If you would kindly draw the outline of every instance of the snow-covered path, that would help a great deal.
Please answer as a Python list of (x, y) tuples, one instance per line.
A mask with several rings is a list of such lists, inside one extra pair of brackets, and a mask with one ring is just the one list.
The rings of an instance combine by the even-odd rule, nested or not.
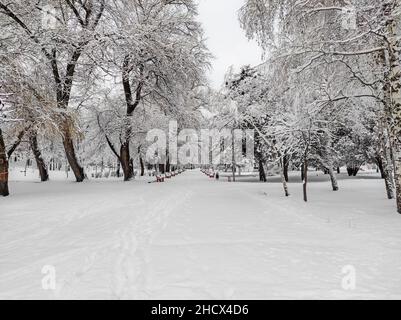
[[(62, 182), (35, 185), (24, 182), (13, 183), (15, 196), (0, 201), (0, 298), (179, 299), (356, 298), (401, 298), (401, 219), (394, 211), (394, 204), (384, 199), (382, 181), (370, 179), (342, 181), (342, 192), (332, 193), (327, 183), (317, 182), (311, 185), (311, 202), (305, 205), (301, 200), (300, 187), (294, 184), (290, 185), (294, 194), (288, 199), (284, 198), (279, 184), (239, 183), (216, 182), (205, 177), (198, 171), (191, 171), (164, 184), (147, 184), (145, 180), (128, 184), (117, 182), (88, 182), (80, 185)], [(42, 267), (55, 266), (57, 283), (56, 291), (42, 290)], [(356, 269), (356, 289), (351, 292), (342, 289), (342, 268), (348, 265)]]

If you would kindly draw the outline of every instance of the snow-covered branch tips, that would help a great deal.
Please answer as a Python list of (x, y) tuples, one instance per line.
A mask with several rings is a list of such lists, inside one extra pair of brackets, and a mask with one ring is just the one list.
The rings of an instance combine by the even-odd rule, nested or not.
[(342, 27), (347, 30), (356, 30), (357, 28), (357, 18), (356, 9), (355, 7), (350, 5), (343, 8), (342, 9), (342, 15), (343, 13), (342, 22)]
[(150, 144), (147, 149), (146, 156), (146, 160), (151, 164), (159, 164), (166, 163), (167, 157), (170, 164), (193, 165), (225, 165), (250, 166), (254, 166), (254, 130), (231, 129), (227, 128), (221, 129), (203, 129), (199, 130), (193, 129), (184, 129), (178, 132), (178, 128), (177, 121), (170, 121), (168, 132), (168, 140), (166, 130), (158, 129), (153, 129), (148, 132), (146, 140)]
[(57, 14), (57, 10), (54, 6), (50, 5), (46, 5), (41, 9), (42, 13), (42, 17), (41, 21), (42, 27), (45, 30), (52, 30), (56, 29), (58, 25)]

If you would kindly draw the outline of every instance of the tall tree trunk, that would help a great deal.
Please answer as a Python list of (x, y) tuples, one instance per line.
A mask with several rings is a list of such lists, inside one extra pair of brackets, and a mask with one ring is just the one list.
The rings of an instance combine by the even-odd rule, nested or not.
[(355, 177), (357, 176), (360, 169), (360, 167), (355, 165), (348, 165), (347, 168), (348, 175), (351, 177), (353, 176)]
[(389, 200), (395, 199), (394, 198), (394, 182), (393, 178), (392, 171), (388, 169), (387, 162), (386, 162), (385, 166), (386, 168), (383, 172), (385, 185), (386, 189), (387, 196)]
[(259, 175), (260, 181), (265, 182), (267, 182), (267, 178), (266, 173), (264, 167), (263, 161), (261, 158), (259, 161)]
[(308, 200), (307, 192), (308, 174), (308, 160), (306, 159), (304, 160), (303, 169), (303, 198), (306, 203)]
[(145, 174), (145, 167), (144, 162), (142, 156), (141, 154), (139, 159), (140, 159), (141, 176), (142, 178)]
[(281, 177), (283, 187), (284, 191), (286, 197), (289, 197), (290, 195), (288, 187), (288, 184), (284, 176), (284, 174), (282, 174)]
[(395, 180), (397, 195), (397, 208), (399, 213), (401, 214), (401, 143), (400, 139), (401, 135), (401, 4), (397, 1), (384, 3), (384, 14), (386, 18), (388, 33), (388, 41), (389, 71), (387, 77), (390, 85), (391, 97), (391, 114), (393, 122), (392, 139), (394, 142), (394, 158)]
[(304, 162), (301, 166), (301, 180), (303, 183), (304, 179), (304, 172), (305, 174)]
[(76, 156), (74, 144), (70, 130), (68, 122), (64, 124), (63, 137), (63, 144), (65, 151), (67, 160), (75, 176), (77, 182), (83, 182), (85, 179), (84, 169), (81, 167)]
[(335, 192), (339, 190), (338, 182), (334, 168), (334, 162), (332, 152), (331, 153), (332, 147), (332, 140), (330, 134), (328, 134), (327, 137), (325, 146), (323, 154), (321, 155), (322, 161), (322, 165), (324, 169), (324, 173), (329, 175), (330, 177), (332, 188)]
[(143, 159), (141, 150), (142, 148), (140, 145), (138, 148), (139, 161), (140, 167), (140, 175), (142, 178), (145, 174), (145, 166), (144, 161)]
[(8, 181), (9, 168), (8, 164), (8, 160), (6, 152), (5, 145), (3, 137), (1, 127), (0, 129), (0, 196), (8, 196), (9, 194)]
[[(125, 138), (124, 142), (121, 146), (120, 155), (121, 161), (121, 165), (123, 169), (124, 175), (124, 181), (128, 181), (132, 179), (134, 174), (133, 166), (133, 162), (130, 155), (130, 144), (132, 132), (131, 121), (134, 112), (140, 103), (143, 84), (142, 82), (139, 83), (135, 91), (135, 96), (132, 92), (130, 79), (131, 61), (130, 55), (125, 55), (122, 68), (122, 82), (125, 96), (126, 104), (126, 118), (124, 123), (125, 127)], [(143, 66), (140, 66), (140, 73), (143, 74)]]
[(121, 165), (120, 158), (118, 158), (117, 163), (117, 167), (116, 174), (117, 178), (120, 178), (121, 174), (120, 175)]
[(166, 168), (166, 172), (169, 173), (171, 172), (170, 158), (168, 154), (167, 153)]
[[(284, 191), (286, 197), (289, 197), (290, 195), (288, 187), (288, 180), (285, 176), (285, 156), (281, 162), (280, 174), (283, 187)], [(288, 178), (288, 176), (286, 177)]]
[(42, 182), (45, 182), (49, 180), (49, 176), (48, 172), (47, 167), (44, 160), (43, 159), (41, 152), (38, 146), (37, 136), (36, 132), (32, 132), (30, 136), (30, 145), (35, 158)]
[(398, 212), (401, 214), (401, 142), (399, 138), (401, 135), (401, 51), (401, 4), (397, 1), (383, 1), (383, 17), (386, 22), (388, 38), (385, 43), (387, 46), (384, 56), (386, 71), (384, 76), (385, 84), (384, 86), (385, 108), (387, 119), (387, 127), (389, 138), (391, 155), (395, 181), (397, 205)]
[(26, 132), (26, 131), (24, 128), (17, 136), (17, 140), (15, 142), (7, 152), (7, 156), (10, 160), (13, 154), (17, 149), (19, 147)]
[(132, 180), (133, 176), (133, 171), (132, 162), (130, 156), (130, 151), (129, 142), (126, 142), (121, 145), (120, 156), (121, 162), (121, 166), (123, 170), (124, 176), (124, 181), (128, 181)]
[(339, 189), (337, 178), (333, 168), (331, 167), (329, 167), (328, 170), (330, 176), (331, 182), (332, 187), (333, 191), (338, 191)]
[(401, 142), (398, 142), (395, 146), (395, 155), (396, 171), (395, 178), (396, 184), (397, 198), (397, 205), (398, 213), (400, 213), (401, 215)]
[(284, 155), (283, 160), (283, 172), (284, 178), (287, 183), (289, 182), (289, 173), (288, 175), (289, 167), (289, 157), (286, 155)]
[(380, 149), (380, 153), (378, 156), (378, 163), (381, 163), (381, 170), (383, 178), (385, 182), (386, 191), (388, 199), (394, 199), (395, 195), (394, 184), (394, 174), (393, 161), (391, 158), (391, 153), (392, 145), (390, 141), (390, 138), (385, 127), (385, 122), (381, 120), (380, 127), (379, 135)]
[(379, 155), (378, 154), (375, 158), (376, 163), (378, 167), (379, 172), (380, 172), (382, 180), (383, 179), (385, 179), (385, 174), (384, 170), (382, 157)]
[(236, 166), (235, 149), (235, 138), (234, 129), (232, 129), (231, 139), (231, 143), (232, 159), (232, 181), (235, 182), (236, 182)]

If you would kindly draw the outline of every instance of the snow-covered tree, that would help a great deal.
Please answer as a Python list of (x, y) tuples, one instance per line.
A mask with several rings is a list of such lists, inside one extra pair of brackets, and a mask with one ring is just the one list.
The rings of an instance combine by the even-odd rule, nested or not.
[(384, 144), (392, 158), (396, 180), (398, 209), (401, 213), (401, 174), (399, 130), (401, 124), (400, 119), (400, 29), (401, 17), (399, 0), (376, 1), (372, 0), (350, 1), (337, 0), (325, 1), (316, 0), (310, 1), (282, 0), (248, 0), (240, 12), (241, 23), (249, 38), (256, 38), (267, 53), (270, 62), (290, 66), (299, 73), (303, 73), (330, 65), (337, 65), (335, 73), (347, 83), (352, 82), (351, 90), (338, 91), (336, 96), (329, 97), (336, 104), (352, 99), (362, 99), (369, 98), (380, 102), (386, 114), (386, 137), (390, 142)]
[[(204, 84), (204, 72), (207, 65), (209, 56), (204, 45), (201, 26), (196, 20), (196, 5), (192, 0), (178, 1), (167, 1), (147, 0), (145, 1), (117, 1), (114, 8), (107, 13), (113, 23), (108, 31), (110, 35), (105, 48), (101, 50), (100, 54), (106, 56), (106, 61), (112, 61), (106, 67), (108, 73), (121, 80), (122, 94), (125, 98), (125, 108), (119, 101), (113, 108), (115, 119), (109, 120), (102, 120), (118, 128), (118, 136), (112, 137), (109, 133), (111, 128), (103, 128), (108, 145), (121, 163), (124, 173), (125, 180), (131, 180), (133, 172), (132, 159), (130, 150), (132, 139), (136, 136), (138, 131), (144, 132), (144, 128), (139, 120), (141, 116), (139, 111), (150, 108), (156, 112), (174, 117), (178, 117), (186, 107), (187, 97), (193, 93), (196, 88)], [(118, 91), (112, 94), (122, 95)], [(98, 113), (98, 116), (106, 113)]]
[(39, 60), (41, 70), (52, 77), (53, 93), (63, 120), (60, 124), (60, 129), (67, 159), (75, 175), (78, 182), (82, 182), (84, 178), (84, 171), (77, 160), (74, 143), (74, 120), (69, 115), (69, 109), (74, 82), (77, 80), (78, 64), (90, 46), (99, 35), (97, 29), (105, 9), (106, 0), (88, 1), (38, 1), (34, 0), (24, 1), (15, 0), (10, 2), (0, 1), (0, 22), (3, 32), (14, 40), (15, 45), (23, 45), (30, 50), (32, 54), (43, 58)]

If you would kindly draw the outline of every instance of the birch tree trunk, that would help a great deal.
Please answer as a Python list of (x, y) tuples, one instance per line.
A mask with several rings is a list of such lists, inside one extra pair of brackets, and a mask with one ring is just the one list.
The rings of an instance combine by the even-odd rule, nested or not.
[(382, 176), (385, 182), (386, 191), (388, 199), (394, 199), (394, 173), (393, 162), (391, 156), (391, 150), (392, 146), (390, 142), (389, 137), (386, 133), (387, 133), (385, 122), (381, 120), (380, 127), (379, 135), (380, 149), (380, 153), (378, 156), (378, 163), (381, 164), (381, 170)]
[(395, 180), (397, 195), (397, 208), (399, 213), (401, 214), (401, 143), (400, 139), (401, 135), (401, 4), (397, 1), (392, 2), (394, 3), (385, 4), (385, 16), (387, 17), (388, 39), (388, 50), (390, 67), (389, 78), (391, 86), (391, 114), (394, 122), (393, 125), (392, 132), (394, 143), (394, 152)]
[[(386, 160), (383, 160), (385, 170), (384, 168), (383, 170), (384, 178), (387, 196), (389, 200), (394, 199), (394, 188), (392, 171), (388, 168)], [(383, 156), (383, 159), (385, 159), (385, 156)]]
[(284, 191), (286, 197), (289, 197), (290, 195), (288, 187), (288, 175), (286, 178), (285, 173), (285, 165), (286, 157), (283, 157), (285, 158), (281, 161), (281, 165), (280, 172), (281, 178)]
[(398, 142), (396, 146), (395, 155), (396, 169), (396, 173), (395, 177), (397, 194), (397, 208), (399, 213), (401, 214), (401, 144)]
[(332, 140), (330, 134), (328, 134), (328, 139), (327, 137), (324, 153), (326, 158), (323, 162), (323, 165), (330, 177), (332, 188), (335, 192), (339, 190), (339, 187), (337, 178), (336, 174), (334, 170), (334, 163), (332, 154), (330, 150), (332, 149)]

